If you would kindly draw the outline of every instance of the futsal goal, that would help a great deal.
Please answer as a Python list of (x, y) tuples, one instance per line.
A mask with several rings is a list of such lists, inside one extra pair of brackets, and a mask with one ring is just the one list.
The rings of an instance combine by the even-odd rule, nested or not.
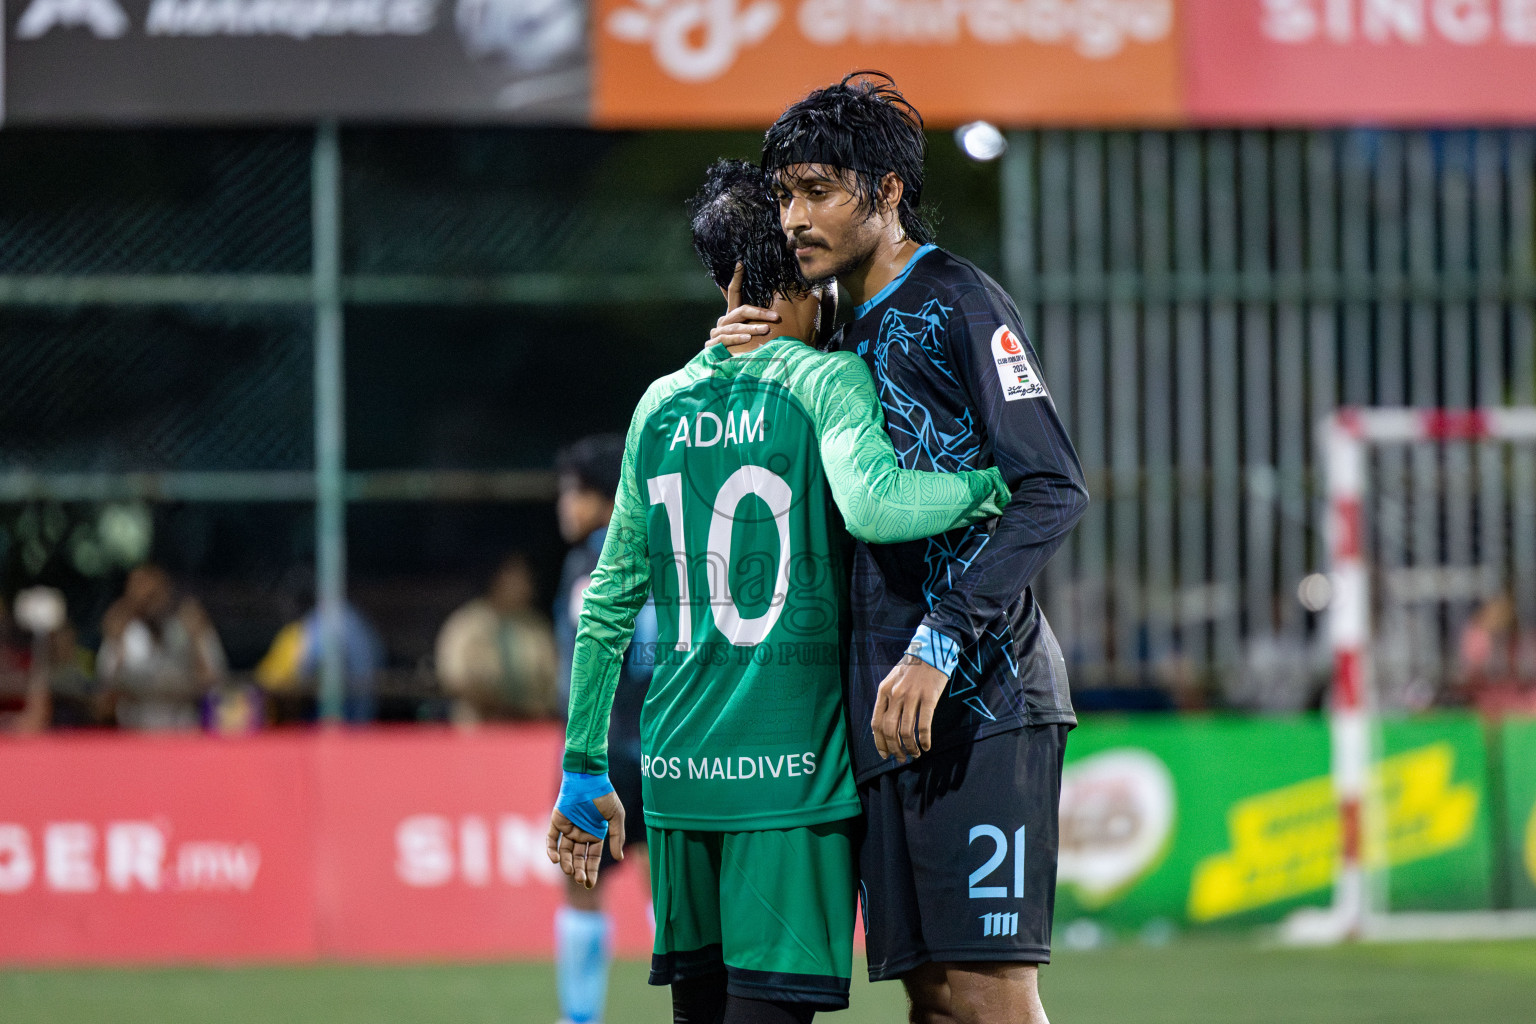
[(1536, 911), (1404, 912), (1390, 908), (1391, 836), (1378, 772), (1383, 759), (1381, 723), (1385, 716), (1409, 713), (1449, 696), (1458, 701), (1477, 701), (1498, 690), (1474, 691), (1479, 682), (1520, 695), (1536, 691), (1536, 408), (1437, 409), (1373, 408), (1340, 410), (1320, 425), (1328, 501), (1326, 637), (1333, 656), (1330, 701), (1331, 774), (1337, 805), (1340, 850), (1331, 907), (1297, 911), (1280, 928), (1283, 941), (1311, 944), (1352, 940), (1468, 939), (1536, 935)]

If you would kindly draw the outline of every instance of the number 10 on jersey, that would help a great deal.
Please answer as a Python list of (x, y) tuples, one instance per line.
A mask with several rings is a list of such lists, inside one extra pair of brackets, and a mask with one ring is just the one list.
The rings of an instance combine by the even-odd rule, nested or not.
[[(724, 481), (713, 502), (706, 552), (709, 563), (719, 567), (718, 580), (722, 594), (712, 592), (717, 573), (708, 573), (710, 592), (705, 606), (720, 632), (735, 646), (751, 646), (762, 642), (781, 615), (788, 591), (791, 554), (788, 513), (793, 503), (793, 492), (784, 478), (761, 466), (741, 466)], [(777, 528), (779, 544), (777, 570), (772, 598), (766, 611), (757, 616), (743, 617), (730, 588), (729, 569), (737, 506), (748, 496), (755, 496), (768, 507)], [(674, 649), (685, 652), (691, 648), (693, 637), (692, 608), (689, 581), (690, 560), (685, 540), (683, 476), (680, 472), (656, 476), (647, 480), (650, 503), (663, 505), (667, 516), (678, 586), (678, 638)]]

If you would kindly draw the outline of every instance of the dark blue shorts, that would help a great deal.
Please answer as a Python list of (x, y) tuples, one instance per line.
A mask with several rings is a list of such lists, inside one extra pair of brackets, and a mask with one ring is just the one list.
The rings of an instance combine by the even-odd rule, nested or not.
[(870, 779), (859, 788), (867, 823), (860, 849), (861, 893), (871, 981), (898, 978), (926, 962), (1049, 962), (1058, 848), (1058, 809), (1067, 724), (1033, 725), (934, 753)]

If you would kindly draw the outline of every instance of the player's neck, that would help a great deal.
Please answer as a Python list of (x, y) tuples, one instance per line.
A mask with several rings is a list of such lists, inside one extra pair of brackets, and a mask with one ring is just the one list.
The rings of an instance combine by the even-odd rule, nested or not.
[(803, 301), (798, 303), (782, 296), (776, 296), (769, 308), (780, 316), (779, 322), (766, 324), (769, 328), (767, 333), (759, 336), (751, 343), (733, 347), (731, 351), (734, 356), (753, 351), (777, 339), (787, 337), (810, 344), (815, 327), (814, 321), (805, 323), (805, 310)]
[(920, 247), (918, 243), (903, 234), (894, 237), (888, 234), (883, 236), (870, 256), (864, 263), (838, 278), (840, 284), (846, 288), (855, 305), (863, 305), (898, 277), (905, 269)]

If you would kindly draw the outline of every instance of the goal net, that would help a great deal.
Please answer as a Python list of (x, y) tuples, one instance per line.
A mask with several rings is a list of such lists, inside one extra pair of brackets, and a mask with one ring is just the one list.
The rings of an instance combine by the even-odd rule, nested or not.
[(1333, 668), (1330, 698), (1331, 771), (1338, 807), (1341, 847), (1331, 908), (1297, 912), (1282, 927), (1282, 938), (1293, 942), (1488, 937), (1536, 933), (1536, 912), (1392, 913), (1389, 904), (1389, 836), (1379, 786), (1372, 783), (1382, 752), (1379, 724), (1384, 715), (1407, 713), (1438, 703), (1470, 704), (1491, 712), (1521, 710), (1536, 697), (1536, 408), (1443, 410), (1343, 409), (1322, 425), (1329, 508), (1327, 632)]

